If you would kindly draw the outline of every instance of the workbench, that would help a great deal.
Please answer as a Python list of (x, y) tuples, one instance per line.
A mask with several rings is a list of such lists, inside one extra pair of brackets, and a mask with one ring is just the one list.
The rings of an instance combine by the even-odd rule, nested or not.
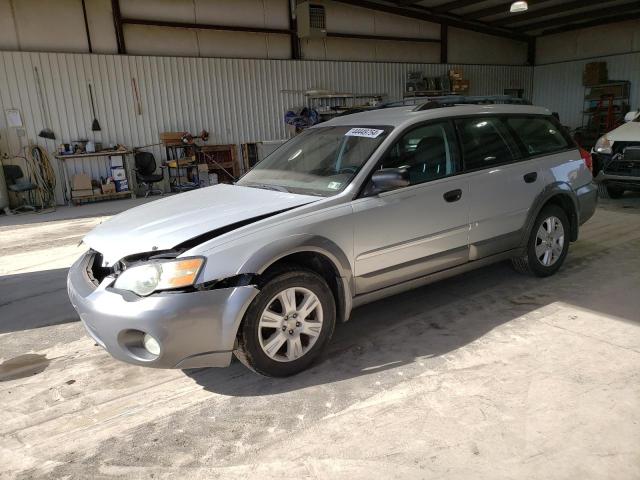
[[(132, 174), (127, 157), (134, 152), (127, 150), (118, 151), (112, 150), (91, 153), (59, 155), (54, 156), (60, 162), (64, 186), (64, 197), (68, 205), (72, 205), (74, 200), (81, 202), (122, 198), (136, 198), (135, 190), (137, 185), (134, 181), (136, 176)], [(76, 199), (72, 199), (72, 194), (71, 183), (66, 161), (72, 159), (85, 159), (110, 157), (113, 156), (122, 156), (123, 160), (123, 165), (129, 188), (129, 191), (79, 197)]]

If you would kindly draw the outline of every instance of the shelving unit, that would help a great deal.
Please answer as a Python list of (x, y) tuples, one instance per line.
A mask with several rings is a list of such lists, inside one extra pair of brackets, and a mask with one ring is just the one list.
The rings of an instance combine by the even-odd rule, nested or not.
[(630, 81), (611, 81), (609, 82), (595, 85), (585, 86), (584, 96), (582, 129), (583, 133), (583, 140), (586, 146), (591, 146), (601, 136), (624, 122), (624, 116), (629, 109)]
[(403, 97), (404, 98), (426, 97), (450, 95), (452, 92), (448, 90), (425, 90), (423, 91), (408, 91), (404, 92)]
[[(64, 183), (63, 188), (63, 192), (67, 205), (86, 203), (94, 201), (107, 200), (130, 197), (131, 198), (136, 198), (136, 193), (137, 183), (135, 183), (135, 175), (133, 175), (128, 158), (134, 152), (127, 150), (107, 150), (98, 152), (90, 153), (59, 155), (55, 156), (59, 163), (61, 168), (62, 178)], [(128, 185), (128, 190), (119, 192), (79, 197), (72, 198), (71, 177), (68, 170), (68, 160), (87, 159), (92, 160), (111, 157), (112, 156), (123, 156), (123, 164)], [(106, 171), (104, 177), (108, 176)]]
[(387, 94), (386, 93), (376, 94), (331, 93), (323, 94), (306, 94), (308, 106), (316, 110), (323, 121), (328, 120), (334, 117), (347, 113), (352, 110), (359, 110), (363, 108), (374, 106), (382, 101)]

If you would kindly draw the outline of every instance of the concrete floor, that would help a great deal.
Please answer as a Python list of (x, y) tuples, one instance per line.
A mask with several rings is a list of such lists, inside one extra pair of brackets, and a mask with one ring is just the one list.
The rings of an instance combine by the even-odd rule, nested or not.
[(627, 479), (640, 477), (640, 196), (603, 202), (595, 217), (583, 228), (580, 241), (572, 245), (566, 264), (556, 276), (542, 280), (515, 274), (506, 263), (496, 265), (359, 308), (349, 323), (340, 326), (323, 361), (304, 374), (281, 380), (261, 378), (235, 363), (229, 368), (192, 371), (158, 371), (131, 366), (115, 361), (86, 337), (66, 297), (64, 282), (67, 267), (81, 252), (77, 241), (110, 211), (96, 206), (91, 218), (77, 218), (79, 210), (45, 222), (0, 219), (0, 478), (149, 478), (302, 479), (440, 478), (453, 479)]

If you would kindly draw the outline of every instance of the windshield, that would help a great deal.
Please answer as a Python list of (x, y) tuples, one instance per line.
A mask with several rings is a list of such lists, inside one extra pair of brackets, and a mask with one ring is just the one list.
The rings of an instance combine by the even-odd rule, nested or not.
[(335, 126), (311, 128), (305, 131), (283, 145), (259, 163), (238, 181), (238, 185), (271, 189), (304, 194), (330, 196), (344, 190), (390, 131), (391, 127), (369, 127)]

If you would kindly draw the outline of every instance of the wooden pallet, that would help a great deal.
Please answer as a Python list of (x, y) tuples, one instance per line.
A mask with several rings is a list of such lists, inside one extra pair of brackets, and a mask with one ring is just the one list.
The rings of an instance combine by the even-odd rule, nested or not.
[(98, 202), (101, 201), (118, 199), (126, 197), (132, 197), (133, 193), (132, 191), (124, 191), (122, 192), (117, 192), (108, 194), (104, 194), (72, 198), (71, 200), (76, 206), (88, 203)]

